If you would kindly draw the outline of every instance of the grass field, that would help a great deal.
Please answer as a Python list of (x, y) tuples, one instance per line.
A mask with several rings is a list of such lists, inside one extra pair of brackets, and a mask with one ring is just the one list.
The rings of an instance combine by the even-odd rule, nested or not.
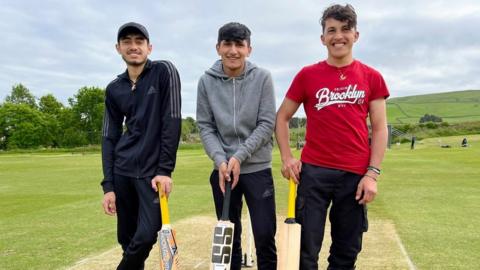
[[(115, 246), (115, 219), (104, 215), (100, 205), (102, 197), (99, 184), (101, 175), (99, 154), (7, 154), (0, 157), (0, 269), (62, 269), (85, 257), (108, 250)], [(418, 269), (476, 269), (480, 263), (478, 252), (480, 248), (480, 173), (480, 135), (468, 136), (471, 148), (459, 148), (461, 137), (438, 138), (421, 141), (415, 150), (410, 150), (408, 145), (393, 146), (387, 153), (376, 201), (369, 208), (370, 220), (392, 220), (408, 254)], [(174, 191), (170, 199), (172, 221), (178, 221), (196, 216), (212, 215), (213, 207), (208, 179), (211, 168), (210, 162), (201, 149), (179, 150), (177, 169), (174, 175)], [(276, 150), (274, 160), (274, 169), (276, 184), (277, 212), (282, 215), (285, 211), (286, 182), (279, 176), (279, 158)], [(439, 144), (451, 144), (453, 148), (440, 148)], [(387, 265), (384, 269), (396, 269)]]
[[(480, 249), (480, 217), (476, 214), (480, 212), (480, 135), (466, 136), (472, 140), (472, 146), (468, 148), (461, 148), (460, 143), (463, 136), (440, 138), (433, 138), (424, 140), (413, 150), (409, 150), (409, 145), (395, 146), (389, 151), (384, 165), (385, 171), (380, 184), (380, 194), (371, 208), (379, 216), (393, 220), (410, 256), (419, 269), (477, 269), (480, 264), (478, 253)], [(453, 148), (440, 148), (445, 144), (449, 144)]]
[(458, 122), (480, 121), (480, 90), (462, 91), (434, 94), (394, 98), (387, 100), (387, 108), (388, 122), (393, 124), (410, 123), (418, 123), (419, 119), (426, 114), (431, 114), (442, 117), (443, 121), (451, 123)]

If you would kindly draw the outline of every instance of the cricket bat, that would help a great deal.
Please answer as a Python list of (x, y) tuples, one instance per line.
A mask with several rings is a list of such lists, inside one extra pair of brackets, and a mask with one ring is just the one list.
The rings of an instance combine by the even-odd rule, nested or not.
[(160, 200), (160, 205), (162, 221), (162, 225), (161, 229), (158, 233), (158, 241), (160, 253), (160, 270), (175, 270), (179, 269), (178, 262), (178, 252), (175, 232), (170, 224), (168, 204), (167, 197), (165, 193), (161, 191), (160, 185), (158, 185), (159, 194)]
[(279, 238), (279, 246), (277, 270), (298, 270), (299, 268), (300, 251), (301, 229), (301, 225), (295, 222), (295, 205), (296, 189), (296, 185), (292, 179), (290, 179), (289, 182), (288, 210), (287, 217), (282, 227)]
[(234, 224), (229, 221), (229, 211), (231, 192), (231, 181), (226, 181), (225, 189), (225, 193), (221, 218), (215, 227), (214, 232), (212, 244), (212, 253), (210, 270), (230, 270), (231, 259), (232, 253), (232, 247), (234, 231)]

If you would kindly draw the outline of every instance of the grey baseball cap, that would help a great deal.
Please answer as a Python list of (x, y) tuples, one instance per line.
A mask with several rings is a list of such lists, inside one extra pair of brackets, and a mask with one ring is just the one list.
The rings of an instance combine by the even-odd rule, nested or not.
[(135, 33), (143, 35), (149, 42), (149, 35), (147, 29), (142, 25), (138, 23), (134, 22), (129, 22), (124, 24), (119, 28), (117, 36), (117, 42), (123, 37), (129, 34)]

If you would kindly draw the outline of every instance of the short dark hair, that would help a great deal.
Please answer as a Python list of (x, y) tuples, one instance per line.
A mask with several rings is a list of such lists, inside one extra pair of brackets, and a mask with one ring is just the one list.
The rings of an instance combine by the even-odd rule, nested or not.
[(325, 24), (326, 20), (332, 18), (339, 21), (343, 22), (347, 22), (348, 26), (351, 28), (356, 28), (357, 26), (357, 16), (354, 9), (352, 5), (348, 4), (344, 6), (336, 4), (331, 6), (324, 10), (321, 20), (322, 30), (323, 32), (325, 29)]
[(248, 27), (240, 23), (236, 22), (231, 22), (224, 25), (219, 29), (218, 33), (218, 37), (217, 44), (220, 44), (222, 40), (229, 41), (241, 41), (246, 40), (249, 46), (250, 44), (250, 40), (251, 32)]

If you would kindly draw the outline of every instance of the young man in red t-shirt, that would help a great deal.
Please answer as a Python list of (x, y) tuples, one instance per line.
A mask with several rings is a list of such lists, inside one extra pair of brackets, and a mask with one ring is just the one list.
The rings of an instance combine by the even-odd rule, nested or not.
[[(328, 50), (328, 58), (324, 61), (305, 67), (296, 75), (277, 114), (276, 127), (276, 136), (281, 153), (282, 165), (282, 175), (287, 179), (292, 178), (299, 184), (297, 193), (296, 210), (297, 220), (302, 226), (300, 269), (318, 269), (318, 257), (323, 239), (327, 210), (331, 203), (330, 215), (332, 243), (330, 252), (328, 269), (354, 269), (357, 256), (361, 249), (362, 235), (367, 229), (366, 204), (373, 200), (377, 192), (377, 181), (387, 142), (386, 111), (385, 100), (390, 94), (380, 73), (353, 58), (352, 47), (359, 37), (356, 27), (356, 14), (352, 6), (332, 5), (324, 11), (321, 22), (323, 31), (321, 40)], [(302, 102), (307, 116), (306, 143), (302, 152), (301, 161), (294, 158), (289, 146), (289, 132), (288, 123)], [(370, 122), (372, 133), (370, 146), (367, 123), (367, 116)]]

